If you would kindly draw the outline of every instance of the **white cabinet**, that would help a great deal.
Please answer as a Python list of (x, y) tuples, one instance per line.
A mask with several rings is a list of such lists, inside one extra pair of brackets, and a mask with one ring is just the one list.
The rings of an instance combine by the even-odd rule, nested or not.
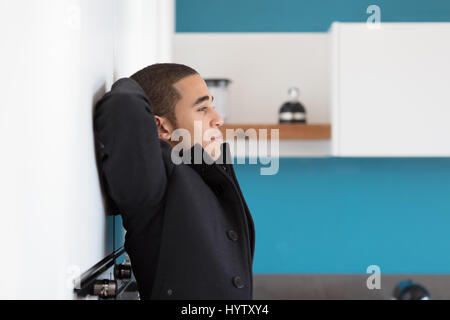
[(331, 103), (332, 125), (332, 154), (336, 156), (374, 156), (378, 157), (415, 156), (450, 156), (450, 23), (382, 23), (380, 29), (371, 29), (364, 23), (334, 23), (331, 28), (332, 60), (332, 88)]

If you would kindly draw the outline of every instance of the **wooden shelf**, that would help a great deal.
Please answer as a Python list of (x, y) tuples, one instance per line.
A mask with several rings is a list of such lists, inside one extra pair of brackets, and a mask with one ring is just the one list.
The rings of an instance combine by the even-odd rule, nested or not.
[(282, 124), (225, 124), (220, 127), (224, 138), (226, 137), (226, 129), (232, 129), (234, 130), (241, 129), (245, 132), (249, 129), (254, 129), (256, 132), (256, 136), (259, 136), (260, 129), (267, 129), (267, 133), (269, 140), (270, 138), (271, 129), (279, 129), (279, 139), (282, 140), (310, 139), (314, 139), (329, 140), (331, 137), (331, 124), (308, 124), (284, 123)]

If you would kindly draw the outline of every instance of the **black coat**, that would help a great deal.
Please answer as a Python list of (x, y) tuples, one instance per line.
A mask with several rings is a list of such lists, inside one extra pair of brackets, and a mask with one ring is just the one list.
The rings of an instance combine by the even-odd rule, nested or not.
[[(144, 91), (135, 81), (129, 78), (123, 78), (118, 80), (96, 105), (94, 117), (95, 133), (101, 147), (100, 171), (104, 179), (106, 192), (122, 216), (125, 230), (125, 248), (130, 258), (134, 274), (136, 278), (141, 299), (253, 299), (253, 274), (252, 270), (255, 242), (254, 223), (237, 181), (232, 164), (220, 164), (221, 160), (230, 156), (228, 143), (222, 143), (222, 157), (212, 164), (174, 164), (171, 159), (171, 146), (159, 138), (150, 104)], [(199, 150), (207, 154), (197, 143), (190, 151)]]

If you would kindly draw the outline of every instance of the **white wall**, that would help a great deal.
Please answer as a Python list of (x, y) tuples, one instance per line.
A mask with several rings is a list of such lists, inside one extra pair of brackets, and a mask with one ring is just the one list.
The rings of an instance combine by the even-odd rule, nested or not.
[(173, 1), (161, 0), (71, 0), (0, 0), (0, 71), (0, 147), (0, 201), (2, 208), (0, 212), (0, 248), (3, 257), (0, 269), (0, 298), (38, 299), (59, 299), (72, 298), (72, 291), (66, 284), (77, 267), (82, 273), (105, 255), (105, 216), (95, 163), (92, 118), (93, 104), (110, 87), (116, 77), (126, 76), (151, 63), (170, 60), (171, 45), (169, 36), (173, 29)]
[(129, 76), (135, 72), (151, 63), (160, 62), (171, 62), (172, 58), (172, 36), (174, 32), (175, 20), (175, 7), (174, 0), (114, 0), (115, 6), (114, 10), (115, 26), (114, 31), (115, 35), (114, 39), (115, 47), (115, 79), (125, 76)]
[[(183, 63), (193, 67), (205, 78), (229, 78), (234, 82), (229, 86), (230, 98), (229, 109), (226, 123), (277, 123), (279, 107), (288, 99), (287, 91), (290, 86), (297, 86), (300, 90), (300, 100), (305, 105), (308, 123), (327, 123), (331, 122), (329, 108), (330, 82), (330, 50), (329, 35), (325, 33), (175, 33), (173, 57), (174, 62)], [(324, 140), (280, 141), (280, 156), (325, 156), (330, 154), (330, 141)]]
[(329, 110), (329, 36), (325, 33), (176, 33), (174, 37), (174, 51), (173, 56), (174, 62), (184, 63), (193, 67), (205, 78), (212, 77), (221, 77), (230, 78), (233, 82), (230, 86), (230, 98), (229, 123), (276, 123), (278, 119), (278, 111), (282, 104), (288, 99), (287, 91), (290, 86), (298, 86), (300, 90), (300, 99), (304, 104), (307, 111), (308, 123), (329, 123), (330, 119)]

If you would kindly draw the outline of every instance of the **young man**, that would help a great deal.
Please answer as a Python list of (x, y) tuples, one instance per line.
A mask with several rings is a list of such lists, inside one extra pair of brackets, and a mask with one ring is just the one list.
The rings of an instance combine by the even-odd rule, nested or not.
[[(128, 78), (119, 79), (96, 105), (94, 119), (96, 137), (100, 143), (102, 156), (100, 164), (107, 194), (123, 217), (123, 223), (126, 230), (125, 245), (139, 289), (141, 299), (253, 299), (253, 275), (252, 270), (255, 242), (254, 223), (235, 176), (233, 165), (229, 163), (230, 153), (228, 143), (222, 143), (218, 128), (224, 122), (212, 106), (212, 99), (204, 81), (196, 71), (185, 65), (167, 63), (148, 66)], [(172, 141), (177, 129), (183, 129), (195, 137), (196, 123), (201, 125), (201, 141), (190, 141), (184, 136), (182, 140), (185, 149), (178, 154), (185, 156), (200, 150), (201, 160), (174, 164), (171, 154), (178, 141)]]

